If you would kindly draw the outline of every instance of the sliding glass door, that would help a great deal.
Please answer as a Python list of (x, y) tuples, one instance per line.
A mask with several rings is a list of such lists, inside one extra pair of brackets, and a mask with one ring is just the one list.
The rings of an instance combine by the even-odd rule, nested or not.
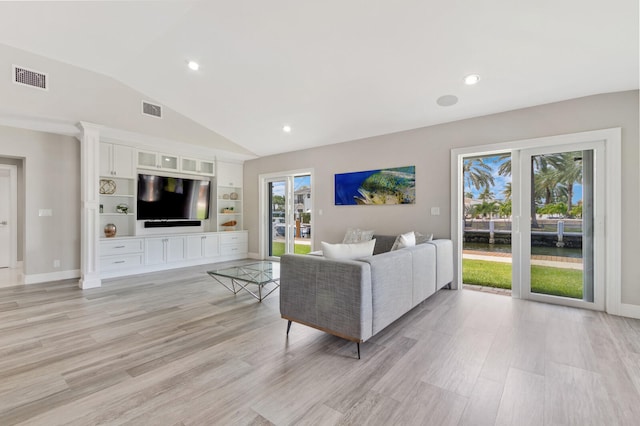
[(305, 254), (311, 252), (312, 230), (311, 215), (312, 211), (311, 180), (311, 174), (292, 174), (284, 176), (265, 178), (266, 206), (266, 226), (263, 227), (266, 238), (266, 258), (278, 258), (283, 254), (288, 253)]
[(604, 170), (604, 143), (586, 143), (568, 146), (524, 150), (520, 152), (520, 206), (519, 222), (521, 226), (520, 267), (514, 273), (514, 282), (519, 271), (522, 297), (530, 299), (581, 307), (604, 309), (604, 224), (604, 175), (598, 172)]

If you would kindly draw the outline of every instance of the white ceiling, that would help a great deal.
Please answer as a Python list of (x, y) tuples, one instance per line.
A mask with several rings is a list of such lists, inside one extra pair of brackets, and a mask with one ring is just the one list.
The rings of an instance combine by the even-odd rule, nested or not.
[[(539, 0), (535, 1), (503, 0), (472, 1), (468, 0), (326, 0), (322, 1), (278, 0), (208, 1), (32, 2), (0, 2), (0, 42), (112, 77), (175, 110), (257, 154), (266, 155), (393, 132), (593, 94), (638, 89), (638, 0)], [(435, 100), (442, 95), (457, 95), (459, 104), (440, 108)], [(463, 76), (477, 72), (483, 79), (475, 86), (464, 86)], [(187, 59), (197, 60), (202, 67), (196, 73), (186, 68)], [(282, 132), (284, 123), (293, 127), (290, 135)]]

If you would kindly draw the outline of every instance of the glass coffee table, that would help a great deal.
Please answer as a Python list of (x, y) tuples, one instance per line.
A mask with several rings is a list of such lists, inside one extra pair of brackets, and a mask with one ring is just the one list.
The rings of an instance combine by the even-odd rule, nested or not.
[[(225, 287), (236, 294), (241, 290), (244, 290), (258, 300), (261, 301), (279, 287), (280, 273), (280, 262), (264, 261), (207, 271), (208, 274)], [(257, 295), (251, 288), (257, 285)], [(263, 294), (264, 290), (268, 292)], [(270, 287), (273, 283), (273, 288)]]

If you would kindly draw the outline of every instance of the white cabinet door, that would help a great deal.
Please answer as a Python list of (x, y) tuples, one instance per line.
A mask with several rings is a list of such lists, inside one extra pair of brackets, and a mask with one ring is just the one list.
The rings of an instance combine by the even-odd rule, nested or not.
[(241, 187), (243, 179), (243, 165), (234, 163), (217, 162), (217, 185), (220, 186)]
[(203, 256), (208, 258), (209, 257), (214, 257), (219, 255), (219, 239), (218, 235), (211, 234), (213, 235), (208, 235), (204, 237), (203, 246)]
[(181, 261), (185, 259), (185, 237), (165, 237), (166, 251), (166, 262), (168, 263)]
[(143, 168), (158, 168), (157, 153), (153, 152), (143, 151), (138, 151), (137, 158), (137, 163), (138, 167)]
[(186, 236), (186, 258), (190, 260), (193, 259), (197, 259), (203, 257), (203, 247), (204, 243), (203, 242), (206, 237), (201, 235), (195, 235), (191, 236)]
[(99, 172), (100, 176), (112, 176), (111, 157), (111, 144), (101, 143), (99, 145)]
[(208, 175), (212, 176), (215, 175), (215, 165), (213, 161), (209, 161), (201, 160), (199, 162), (199, 167), (198, 172), (203, 175)]
[(112, 147), (112, 164), (113, 176), (121, 178), (134, 178), (135, 173), (134, 164), (134, 152), (133, 148), (126, 146), (113, 144)]
[(145, 241), (145, 263), (148, 265), (155, 265), (165, 263), (165, 238), (146, 238)]

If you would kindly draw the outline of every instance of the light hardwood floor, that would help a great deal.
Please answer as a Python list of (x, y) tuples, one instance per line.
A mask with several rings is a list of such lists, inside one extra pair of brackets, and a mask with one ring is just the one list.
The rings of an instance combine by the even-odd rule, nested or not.
[(514, 299), (510, 297), (467, 290), (441, 291), (362, 346), (362, 360), (356, 360), (355, 344), (294, 323), (288, 340), (285, 336), (286, 322), (279, 318), (277, 291), (261, 303), (245, 294), (234, 295), (207, 276), (205, 266), (105, 281), (102, 288), (81, 291), (74, 280), (0, 289), (0, 424), (75, 425), (116, 424), (143, 425), (311, 424), (554, 425), (559, 424), (640, 425), (640, 321), (593, 312)]

